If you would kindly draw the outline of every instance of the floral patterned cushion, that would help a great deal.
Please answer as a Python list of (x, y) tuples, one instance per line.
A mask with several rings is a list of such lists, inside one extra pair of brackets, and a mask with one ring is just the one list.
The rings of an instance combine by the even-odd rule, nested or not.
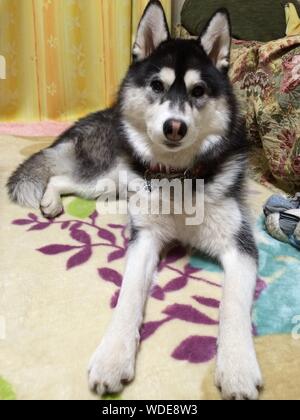
[(232, 52), (232, 64), (230, 75), (241, 103), (251, 141), (257, 145), (262, 145), (271, 172), (282, 188), (291, 191), (299, 189), (300, 183), (300, 36), (294, 36), (263, 44), (255, 42), (234, 42)]
[[(279, 187), (289, 192), (299, 191), (300, 183), (300, 36), (293, 36), (266, 43), (262, 43), (254, 41), (233, 41), (230, 76), (241, 105), (242, 112), (245, 117), (250, 140), (255, 147), (256, 152), (262, 147), (264, 152), (263, 160), (268, 166), (264, 171), (264, 178), (271, 180), (270, 172)], [(190, 37), (187, 31), (180, 26), (176, 28), (176, 35), (185, 38)]]

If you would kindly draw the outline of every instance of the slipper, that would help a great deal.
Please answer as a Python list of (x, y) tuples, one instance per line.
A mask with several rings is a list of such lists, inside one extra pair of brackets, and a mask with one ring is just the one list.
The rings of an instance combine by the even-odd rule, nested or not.
[(264, 213), (266, 217), (266, 221), (265, 222), (267, 230), (271, 236), (280, 241), (289, 243), (299, 249), (300, 249), (300, 192), (293, 198), (287, 198), (283, 196), (273, 195), (267, 202), (264, 207)]

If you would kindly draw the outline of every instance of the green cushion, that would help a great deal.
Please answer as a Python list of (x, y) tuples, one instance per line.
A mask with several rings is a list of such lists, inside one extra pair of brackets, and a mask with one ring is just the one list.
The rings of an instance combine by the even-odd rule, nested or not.
[[(186, 0), (183, 7), (181, 16), (182, 20), (182, 24), (192, 35), (198, 35), (212, 14), (220, 7), (226, 7), (229, 11), (231, 16), (233, 29), (233, 36), (238, 39), (262, 41), (265, 42), (285, 37), (286, 27), (284, 5), (285, 1), (279, 0)], [(300, 13), (300, 5), (296, 0), (292, 1), (295, 5)]]

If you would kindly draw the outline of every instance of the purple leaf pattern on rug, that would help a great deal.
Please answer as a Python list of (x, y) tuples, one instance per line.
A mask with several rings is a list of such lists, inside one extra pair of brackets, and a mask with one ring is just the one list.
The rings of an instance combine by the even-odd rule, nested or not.
[(69, 270), (76, 267), (81, 265), (85, 263), (90, 259), (92, 254), (91, 247), (84, 247), (83, 249), (76, 254), (69, 258), (67, 262), (67, 269)]
[(100, 268), (99, 270), (98, 268), (98, 273), (103, 280), (110, 282), (114, 284), (118, 287), (120, 288), (122, 283), (122, 276), (115, 270), (108, 268)]
[(68, 221), (64, 222), (61, 224), (61, 229), (64, 230), (69, 228), (70, 224), (70, 222)]
[(267, 285), (265, 281), (260, 278), (257, 279), (255, 294), (255, 300), (258, 300), (260, 296), (267, 287)]
[(146, 340), (147, 339), (156, 332), (156, 330), (162, 326), (164, 324), (172, 319), (171, 317), (168, 317), (160, 321), (152, 321), (144, 323), (142, 327), (141, 326), (140, 336), (142, 341)]
[(125, 249), (122, 249), (111, 252), (108, 256), (108, 262), (110, 263), (116, 260), (123, 259), (121, 258), (125, 257), (126, 252)]
[(217, 325), (218, 323), (191, 306), (189, 305), (177, 304), (169, 306), (162, 312), (165, 314), (174, 319), (182, 320), (188, 322), (201, 324), (208, 325)]
[(172, 354), (172, 357), (178, 360), (182, 360), (187, 361), (191, 363), (204, 363), (209, 361), (215, 357), (217, 348), (217, 341), (215, 337), (190, 336), (186, 339), (176, 348)]
[(185, 276), (180, 276), (182, 277), (178, 277), (170, 281), (163, 289), (164, 292), (170, 292), (177, 291), (183, 288), (187, 285), (188, 281), (188, 278)]
[(115, 244), (116, 243), (116, 239), (115, 235), (108, 230), (106, 229), (102, 229), (102, 228), (98, 230), (98, 236), (103, 239), (111, 243), (111, 244)]
[[(112, 251), (108, 254), (107, 261), (110, 262), (124, 258), (128, 244), (128, 239), (125, 234), (126, 227), (121, 225), (109, 225), (109, 229), (101, 227), (96, 224), (99, 216), (95, 211), (88, 219), (88, 221), (68, 220), (63, 220), (60, 218), (53, 220), (49, 220), (45, 221), (45, 219), (40, 220), (39, 216), (29, 213), (27, 219), (22, 219), (14, 220), (12, 224), (18, 226), (28, 226), (28, 232), (45, 230), (55, 226), (59, 226), (61, 230), (69, 231), (70, 239), (78, 243), (77, 245), (65, 244), (51, 244), (38, 249), (38, 251), (45, 255), (52, 256), (64, 253), (68, 253), (71, 251), (76, 251), (67, 259), (66, 268), (69, 270), (84, 264), (88, 262), (92, 256), (95, 248), (99, 247), (108, 248), (112, 248)], [(121, 230), (122, 242), (121, 246), (116, 244), (116, 237), (114, 233), (108, 229), (113, 230), (116, 229)], [(97, 235), (95, 236), (103, 242), (96, 241), (93, 234), (93, 240), (87, 229), (93, 229)]]
[(37, 223), (31, 227), (28, 231), (38, 231), (46, 229), (50, 226), (49, 225), (48, 223)]
[(113, 295), (111, 298), (110, 302), (110, 306), (113, 310), (117, 305), (118, 301), (120, 293), (120, 292), (119, 288)]
[(41, 253), (49, 256), (56, 255), (70, 251), (76, 249), (76, 247), (74, 246), (65, 245), (53, 244), (54, 245), (49, 245), (38, 249), (39, 253), (40, 251)]
[[(68, 234), (70, 238), (63, 243), (48, 244), (36, 250), (41, 254), (53, 258), (58, 255), (66, 255), (66, 270), (75, 269), (89, 262), (99, 248), (106, 256), (107, 265), (97, 268), (98, 277), (113, 289), (109, 303), (112, 309), (116, 307), (118, 300), (122, 283), (122, 273), (112, 266), (114, 262), (124, 259), (129, 242), (125, 225), (116, 224), (101, 225), (101, 217), (96, 211), (85, 220), (68, 219), (66, 214), (54, 220), (47, 220), (30, 212), (27, 217), (12, 222), (14, 226), (24, 227), (28, 232), (37, 234), (48, 229), (58, 228), (64, 232), (64, 239)], [(163, 258), (158, 268), (158, 277), (161, 272), (166, 272), (170, 274), (170, 278), (165, 285), (153, 284), (150, 293), (151, 298), (161, 303), (164, 307), (161, 311), (161, 319), (148, 321), (143, 324), (140, 333), (143, 342), (151, 338), (158, 330), (163, 329), (165, 325), (175, 321), (184, 323), (215, 327), (217, 328), (218, 310), (221, 302), (213, 298), (195, 295), (191, 296), (189, 304), (181, 302), (173, 303), (175, 298), (180, 299), (182, 289), (186, 288), (190, 281), (205, 284), (220, 290), (221, 284), (205, 278), (201, 269), (194, 268), (189, 264), (181, 265), (177, 263), (186, 257), (187, 253), (183, 247), (176, 246)], [(171, 355), (172, 358), (193, 363), (204, 363), (212, 359), (216, 353), (216, 338), (203, 336), (192, 335), (185, 338), (174, 350)], [(257, 298), (267, 285), (259, 278), (256, 291)], [(207, 310), (209, 315), (203, 312)], [(173, 296), (172, 301), (168, 298)]]
[(218, 300), (210, 298), (207, 298), (199, 296), (193, 296), (192, 298), (197, 302), (202, 305), (209, 307), (218, 309), (220, 307), (220, 303)]
[(89, 245), (91, 244), (91, 239), (89, 235), (84, 231), (77, 228), (72, 228), (70, 232), (73, 239), (79, 242), (84, 244)]
[(156, 284), (152, 286), (151, 293), (151, 297), (152, 297), (158, 300), (163, 301), (165, 298), (165, 294), (163, 288), (160, 287), (160, 286)]

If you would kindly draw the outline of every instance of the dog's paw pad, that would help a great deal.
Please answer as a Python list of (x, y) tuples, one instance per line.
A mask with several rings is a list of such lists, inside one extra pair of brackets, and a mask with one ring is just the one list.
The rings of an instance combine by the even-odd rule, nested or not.
[(41, 203), (40, 209), (43, 216), (49, 219), (52, 219), (57, 217), (61, 215), (64, 211), (63, 206), (61, 200), (46, 201), (43, 199)]
[(218, 386), (224, 400), (258, 400), (260, 392), (263, 388), (263, 382), (260, 370), (256, 360), (254, 358), (251, 362), (249, 357), (244, 362), (235, 360), (231, 364), (230, 359), (222, 362), (218, 360), (215, 380), (217, 388)]
[(134, 377), (135, 353), (135, 348), (130, 351), (123, 350), (121, 353), (117, 348), (112, 351), (106, 349), (105, 346), (100, 345), (100, 346), (92, 358), (88, 370), (88, 381), (90, 390), (100, 396), (107, 394), (113, 394), (121, 392), (126, 384), (132, 381)]

